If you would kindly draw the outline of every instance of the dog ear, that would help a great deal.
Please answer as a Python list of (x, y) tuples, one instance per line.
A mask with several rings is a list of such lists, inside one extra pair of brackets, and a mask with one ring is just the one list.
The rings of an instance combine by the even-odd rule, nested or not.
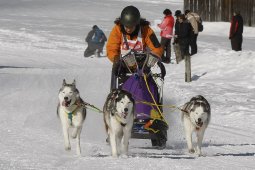
[(190, 111), (194, 111), (195, 101), (194, 100), (192, 101), (188, 104), (188, 106), (187, 110)]
[(78, 89), (75, 89), (76, 97), (78, 100), (80, 98), (80, 94)]
[(75, 86), (76, 86), (76, 82), (74, 78), (72, 85)]
[(118, 90), (116, 89), (115, 88), (112, 92), (112, 95), (115, 96), (118, 94)]
[(63, 81), (62, 86), (65, 86), (66, 84), (66, 80), (64, 78)]

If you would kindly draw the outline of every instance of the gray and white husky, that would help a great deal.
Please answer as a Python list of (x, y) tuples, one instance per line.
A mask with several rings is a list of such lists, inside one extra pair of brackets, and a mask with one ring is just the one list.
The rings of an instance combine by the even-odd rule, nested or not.
[(113, 157), (117, 157), (122, 154), (123, 155), (127, 155), (128, 151), (129, 140), (131, 136), (131, 133), (134, 120), (134, 108), (135, 104), (131, 94), (123, 90), (115, 89), (117, 90), (112, 90), (112, 91), (108, 96), (104, 105), (103, 111), (104, 113), (104, 120), (105, 126), (108, 136), (110, 139), (110, 143)]
[(76, 151), (79, 156), (81, 154), (80, 141), (80, 136), (82, 128), (83, 123), (86, 117), (86, 110), (83, 104), (84, 104), (83, 100), (81, 98), (78, 90), (76, 87), (75, 79), (72, 84), (67, 84), (64, 78), (62, 86), (59, 91), (58, 97), (59, 99), (59, 103), (57, 109), (57, 114), (59, 117), (61, 121), (63, 131), (64, 139), (65, 150), (71, 150), (71, 148), (69, 136), (69, 129), (72, 128), (72, 135), (71, 133), (72, 138), (76, 138), (77, 142), (77, 149)]
[(202, 142), (205, 131), (210, 121), (211, 116), (211, 112), (210, 105), (206, 99), (203, 96), (199, 95), (198, 96), (191, 98), (191, 100), (184, 105), (182, 109), (182, 120), (184, 125), (184, 129), (187, 143), (188, 149), (190, 153), (194, 153), (195, 151), (192, 144), (192, 133), (195, 132), (197, 137), (197, 147), (196, 152), (199, 156), (202, 154), (201, 151)]

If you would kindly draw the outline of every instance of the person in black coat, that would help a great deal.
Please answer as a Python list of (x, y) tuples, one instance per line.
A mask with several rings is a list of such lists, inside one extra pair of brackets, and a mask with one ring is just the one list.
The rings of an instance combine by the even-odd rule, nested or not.
[(179, 30), (180, 24), (178, 18), (181, 14), (182, 14), (180, 10), (176, 10), (175, 13), (176, 20), (175, 25), (175, 35), (178, 35), (179, 34)]
[(229, 38), (231, 40), (231, 44), (232, 50), (239, 51), (243, 50), (242, 49), (242, 47), (243, 35), (242, 37), (243, 31), (243, 20), (242, 16), (241, 16), (239, 11), (235, 11), (231, 21), (230, 31)]
[(182, 14), (177, 17), (179, 23), (177, 24), (175, 32), (176, 36), (176, 43), (179, 43), (180, 46), (182, 59), (184, 59), (184, 56), (189, 55), (190, 55), (189, 50), (190, 34), (192, 28), (190, 23), (187, 20), (184, 14)]

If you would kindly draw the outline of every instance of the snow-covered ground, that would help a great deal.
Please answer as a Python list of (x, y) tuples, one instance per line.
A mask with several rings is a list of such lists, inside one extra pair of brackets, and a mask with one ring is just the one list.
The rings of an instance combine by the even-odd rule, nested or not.
[[(119, 169), (222, 169), (254, 169), (255, 165), (255, 71), (254, 67), (255, 63), (255, 28), (245, 27), (244, 32), (243, 52), (235, 52), (231, 50), (228, 35), (230, 23), (220, 22), (204, 23), (205, 30), (198, 36), (198, 54), (192, 57), (192, 83), (184, 83), (184, 63), (166, 65), (167, 73), (164, 86), (164, 101), (166, 105), (181, 106), (193, 96), (200, 94), (207, 98), (212, 107), (212, 120), (206, 132), (202, 149), (204, 156), (198, 157), (187, 153), (186, 145), (179, 111), (171, 109), (164, 109), (169, 125), (167, 148), (163, 150), (152, 149), (149, 140), (143, 140), (131, 139), (129, 158), (111, 158), (110, 153), (110, 147), (105, 142), (106, 137), (104, 128), (102, 114), (89, 110), (84, 126), (81, 139), (82, 157), (76, 157), (74, 148), (71, 152), (65, 152), (60, 122), (56, 117), (57, 94), (64, 78), (69, 82), (76, 78), (77, 86), (84, 100), (102, 109), (105, 98), (109, 91), (110, 81), (111, 64), (107, 58), (83, 58), (83, 52), (86, 47), (83, 39), (95, 23), (106, 32), (107, 37), (113, 25), (113, 20), (120, 15), (121, 10), (126, 6), (131, 4), (137, 6), (143, 16), (150, 20), (158, 36), (159, 31), (154, 24), (163, 18), (162, 11), (166, 8), (170, 8), (173, 12), (178, 9), (183, 9), (183, 3), (177, 0), (106, 0), (0, 0), (0, 7), (0, 104), (0, 136), (0, 169)], [(70, 144), (75, 148), (75, 141)]]

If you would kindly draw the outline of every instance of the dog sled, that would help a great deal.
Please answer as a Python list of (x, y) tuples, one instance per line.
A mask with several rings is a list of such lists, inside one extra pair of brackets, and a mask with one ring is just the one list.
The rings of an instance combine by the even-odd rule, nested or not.
[(163, 110), (163, 87), (165, 72), (165, 68), (163, 64), (158, 60), (158, 58), (149, 53), (141, 53), (131, 50), (130, 52), (120, 58), (119, 62), (114, 64), (113, 65), (111, 81), (111, 89), (121, 89), (127, 91), (132, 94), (135, 101), (135, 118), (132, 130), (131, 138), (146, 139), (151, 139), (152, 146), (156, 146), (164, 148), (167, 140), (167, 135), (168, 125), (164, 119)]

